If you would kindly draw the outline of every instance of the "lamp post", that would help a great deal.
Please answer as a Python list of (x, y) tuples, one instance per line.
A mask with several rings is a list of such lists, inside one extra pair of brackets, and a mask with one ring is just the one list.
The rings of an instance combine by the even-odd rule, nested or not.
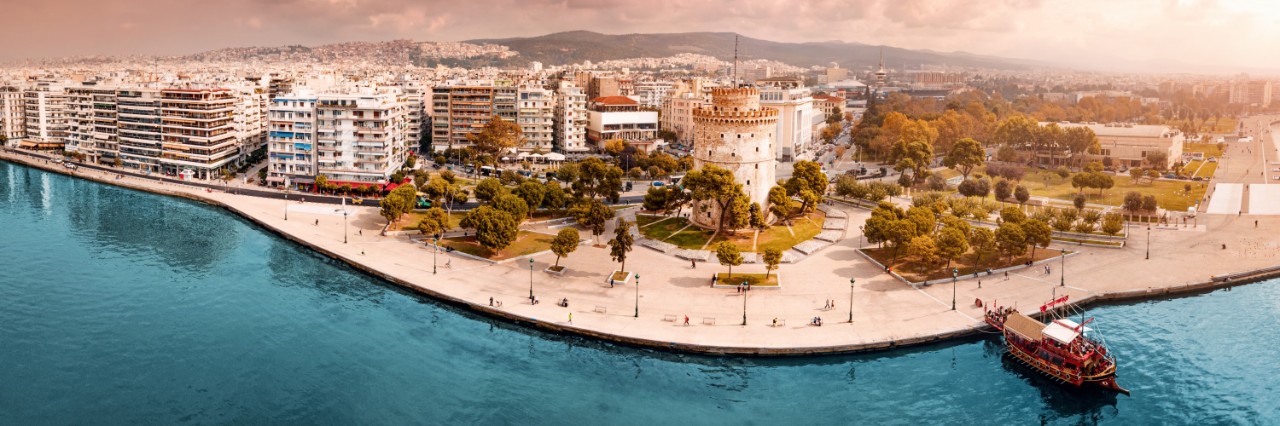
[(1064, 247), (1061, 252), (1062, 258), (1060, 269), (1061, 269), (1060, 276), (1060, 286), (1065, 287), (1065, 259), (1066, 251)]
[(748, 293), (744, 290), (748, 287), (748, 282), (744, 280), (743, 287), (744, 285), (743, 299), (744, 303), (743, 304), (743, 320), (742, 324), (744, 327), (747, 323), (747, 317), (746, 313), (747, 301)]
[(1146, 259), (1149, 260), (1150, 258), (1150, 234), (1151, 228), (1149, 224), (1148, 223), (1147, 230), (1146, 255)]
[(853, 321), (853, 305), (854, 291), (856, 280), (855, 278), (850, 278), (850, 301), (849, 322), (852, 323)]
[(639, 273), (635, 274), (636, 284), (636, 288), (635, 295), (636, 293), (635, 304), (635, 312), (634, 317), (638, 319), (638, 306), (639, 286), (639, 282), (640, 278)]
[(348, 212), (345, 208), (345, 202), (343, 207), (344, 227), (344, 244), (348, 244), (348, 224), (347, 226), (348, 218)]
[(286, 186), (285, 193), (285, 200), (286, 202), (284, 208), (284, 220), (286, 221), (288, 220), (287, 213), (289, 191), (287, 187)]
[(531, 257), (529, 260), (530, 274), (530, 289), (529, 296), (531, 303), (534, 301), (533, 286), (534, 261)]
[(861, 225), (859, 227), (860, 232), (859, 239), (859, 249), (863, 249), (863, 240), (865, 233), (865, 226)]
[(951, 310), (956, 310), (956, 288), (958, 277), (958, 269), (953, 269), (953, 297)]
[(435, 248), (433, 252), (433, 275), (437, 274), (437, 262), (436, 260), (439, 249), (438, 241), (439, 243), (440, 234), (438, 233), (433, 236), (433, 241)]

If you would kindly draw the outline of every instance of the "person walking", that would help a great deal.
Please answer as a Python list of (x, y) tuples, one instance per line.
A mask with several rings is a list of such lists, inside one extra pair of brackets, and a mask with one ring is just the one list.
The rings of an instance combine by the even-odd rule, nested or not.
[(571, 311), (568, 315), (568, 323), (571, 324), (572, 324), (572, 315)]
[(691, 267), (692, 269), (696, 269), (696, 260), (691, 260)]
[(684, 315), (684, 325), (686, 326), (690, 325), (689, 321), (689, 317), (686, 315)]

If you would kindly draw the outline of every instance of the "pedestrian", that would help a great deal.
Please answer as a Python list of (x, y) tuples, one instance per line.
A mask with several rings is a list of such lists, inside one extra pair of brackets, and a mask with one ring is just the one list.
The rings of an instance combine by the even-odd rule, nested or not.
[(365, 253), (362, 249), (361, 254), (361, 255), (365, 255)]
[(363, 235), (362, 233), (362, 229), (359, 229), (358, 231), (358, 235), (362, 236)]
[(572, 315), (571, 311), (568, 315), (568, 321), (571, 325), (572, 323)]
[(1255, 228), (1259, 227), (1258, 226), (1258, 220), (1255, 220)]
[(489, 306), (494, 306), (494, 301), (493, 297), (490, 297), (489, 300)]
[(689, 317), (686, 315), (684, 317), (684, 325), (686, 326), (690, 325), (689, 321)]
[(611, 289), (612, 288), (614, 287), (614, 279), (611, 277), (609, 281)]
[(691, 260), (691, 267), (692, 269), (696, 269), (696, 260)]
[(317, 219), (316, 218), (314, 225), (317, 226), (318, 226), (318, 224), (319, 220)]
[(1008, 271), (1005, 271), (1004, 277), (1005, 281), (1008, 281), (1009, 279), (1009, 275)]

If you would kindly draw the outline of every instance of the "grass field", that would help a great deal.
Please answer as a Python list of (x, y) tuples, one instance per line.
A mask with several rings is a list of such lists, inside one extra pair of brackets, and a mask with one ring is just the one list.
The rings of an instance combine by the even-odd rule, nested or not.
[[(1204, 195), (1207, 186), (1202, 182), (1157, 180), (1152, 182), (1144, 178), (1136, 185), (1130, 177), (1123, 175), (1113, 176), (1116, 185), (1099, 196), (1097, 189), (1084, 191), (1089, 203), (1103, 204), (1117, 206), (1122, 205), (1124, 195), (1130, 191), (1136, 191), (1145, 195), (1154, 195), (1160, 207), (1174, 211), (1184, 211)], [(1050, 171), (1040, 170), (1029, 170), (1023, 181), (1033, 196), (1038, 196), (1071, 201), (1080, 190), (1071, 187), (1070, 178), (1062, 178)], [(1189, 183), (1193, 187), (1189, 194), (1185, 193), (1184, 186)], [(1202, 167), (1201, 174), (1206, 171)]]
[[(916, 260), (900, 254), (896, 263), (890, 264), (893, 258), (893, 248), (885, 248), (867, 248), (862, 251), (883, 265), (889, 265), (893, 271), (912, 282), (919, 282), (952, 277), (951, 269), (958, 269), (960, 276), (971, 275), (975, 272), (990, 269), (998, 269), (1010, 266), (1024, 264), (1032, 259), (1030, 250), (1024, 255), (1008, 260), (1003, 256), (999, 256), (995, 253), (984, 253), (981, 258), (981, 264), (974, 264), (978, 258), (972, 250), (951, 263), (951, 268), (946, 268), (946, 260), (928, 265), (919, 264)], [(1036, 248), (1034, 261), (1052, 258), (1062, 255), (1062, 251)]]
[(1216, 143), (1186, 143), (1183, 148), (1183, 152), (1186, 153), (1203, 152), (1206, 160), (1211, 157), (1221, 158), (1223, 152)]
[(694, 226), (685, 227), (690, 223), (684, 218), (673, 218), (665, 220), (661, 217), (636, 216), (642, 234), (649, 238), (673, 244), (686, 249), (701, 249), (705, 246), (710, 250), (721, 241), (728, 241), (734, 244), (743, 252), (762, 252), (767, 248), (773, 247), (784, 251), (799, 243), (812, 238), (820, 233), (825, 217), (821, 212), (816, 211), (793, 220), (790, 229), (786, 226), (776, 225), (760, 232), (758, 239), (755, 231), (741, 230), (732, 234), (726, 232), (718, 235), (713, 231)]
[[(416, 229), (425, 215), (422, 213), (412, 212), (404, 215), (399, 222), (401, 228), (398, 229), (409, 230)], [(457, 228), (459, 223), (464, 215), (464, 212), (454, 212), (450, 214), (449, 228), (452, 229)]]
[(520, 231), (515, 242), (500, 251), (495, 252), (479, 244), (474, 236), (447, 238), (441, 241), (441, 245), (472, 255), (492, 260), (503, 260), (539, 252), (550, 249), (550, 243), (555, 236), (525, 231)]
[(755, 287), (775, 287), (779, 286), (778, 275), (774, 273), (769, 274), (767, 279), (765, 273), (734, 273), (730, 275), (726, 273), (717, 273), (718, 285), (728, 285), (732, 286), (741, 284), (745, 281), (749, 285)]
[(1193, 160), (1186, 164), (1182, 169), (1182, 174), (1187, 175), (1192, 175), (1198, 171), (1201, 166), (1204, 162), (1199, 160)]
[(1215, 162), (1208, 162), (1203, 165), (1195, 175), (1197, 177), (1201, 177), (1207, 179), (1211, 178), (1215, 173), (1219, 163)]

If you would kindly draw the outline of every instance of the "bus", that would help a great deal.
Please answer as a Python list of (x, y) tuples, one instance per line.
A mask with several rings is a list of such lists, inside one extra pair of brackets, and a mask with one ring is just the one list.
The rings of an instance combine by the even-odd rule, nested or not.
[(491, 166), (481, 166), (480, 171), (481, 175), (487, 177), (492, 176), (496, 176), (497, 172), (495, 168)]

